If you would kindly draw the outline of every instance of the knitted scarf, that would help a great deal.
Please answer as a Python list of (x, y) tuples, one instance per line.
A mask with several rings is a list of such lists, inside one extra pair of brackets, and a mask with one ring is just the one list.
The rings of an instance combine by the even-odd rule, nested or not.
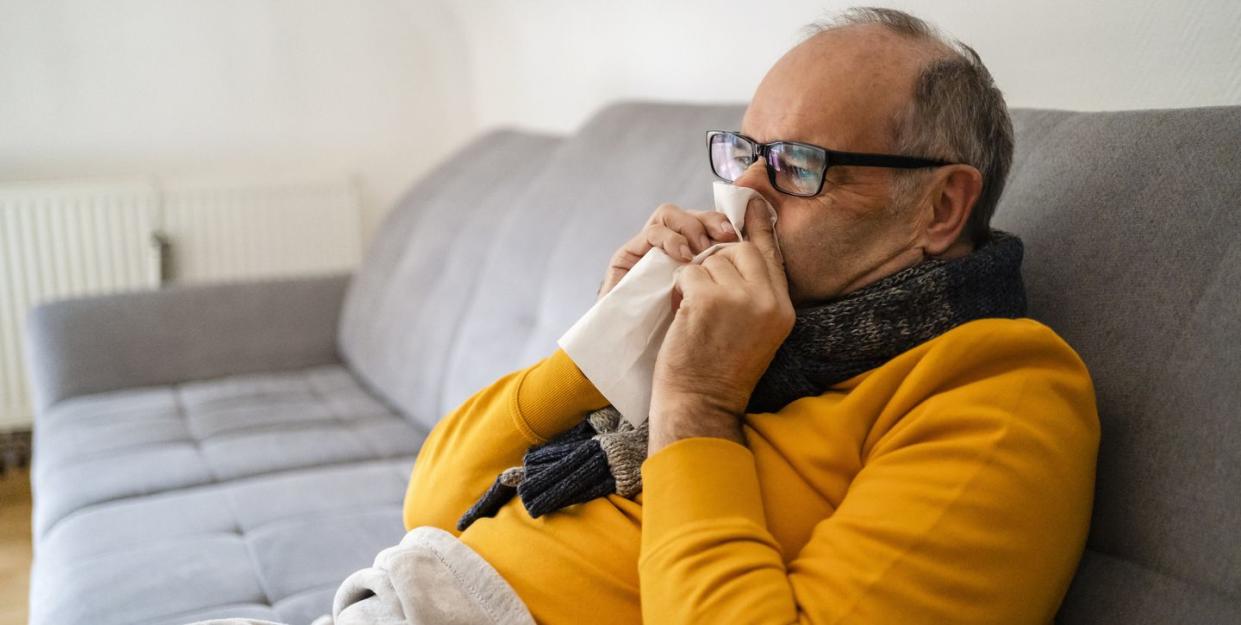
[[(968, 255), (953, 259), (928, 259), (833, 300), (797, 310), (793, 328), (753, 390), (746, 412), (775, 412), (796, 399), (823, 394), (832, 385), (879, 366), (894, 357), (961, 324), (981, 318), (1016, 318), (1026, 315), (1025, 292), (1020, 270), (1024, 247), (1018, 236), (991, 228), (988, 239)], [(545, 443), (530, 447), (521, 464), (503, 471), (488, 490), (460, 519), (457, 528), (462, 531), (479, 518), (491, 517), (516, 494), (531, 516), (535, 518), (574, 504), (613, 494), (631, 498), (642, 490), (640, 468), (647, 455), (648, 433), (647, 422), (635, 428), (610, 405), (586, 415), (582, 422)]]

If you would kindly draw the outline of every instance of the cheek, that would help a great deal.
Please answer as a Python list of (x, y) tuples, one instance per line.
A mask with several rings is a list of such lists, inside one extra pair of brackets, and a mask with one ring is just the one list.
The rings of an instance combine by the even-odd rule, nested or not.
[(799, 230), (792, 217), (786, 213), (781, 213), (775, 226), (775, 234), (786, 264), (792, 264), (800, 255), (800, 243), (796, 236)]
[(830, 246), (825, 239), (824, 225), (821, 219), (814, 219), (803, 211), (788, 211), (780, 214), (776, 226), (776, 233), (785, 261), (786, 274), (795, 290), (807, 290), (811, 288), (818, 274), (822, 273), (824, 265), (831, 264), (826, 256)]
[(776, 233), (785, 257), (786, 273), (789, 280), (791, 295), (803, 302), (816, 300), (830, 295), (841, 281), (853, 272), (859, 259), (859, 238), (863, 236), (858, 230), (858, 224), (849, 219), (832, 219), (834, 208), (816, 205), (781, 211), (776, 226)]
[(824, 254), (827, 242), (825, 238), (827, 228), (821, 217), (817, 219), (807, 211), (787, 211), (780, 214), (776, 226), (776, 234), (787, 264), (794, 266), (805, 266)]

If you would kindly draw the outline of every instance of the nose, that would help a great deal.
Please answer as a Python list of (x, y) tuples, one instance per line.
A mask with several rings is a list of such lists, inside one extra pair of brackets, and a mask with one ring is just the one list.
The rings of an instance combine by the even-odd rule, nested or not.
[(760, 157), (755, 160), (741, 175), (734, 180), (733, 185), (751, 188), (760, 192), (771, 191), (766, 169), (765, 159)]
[(771, 185), (767, 173), (765, 159), (759, 157), (738, 177), (734, 180), (733, 185), (750, 188), (759, 193), (779, 216), (781, 211), (780, 202), (782, 194), (775, 190)]

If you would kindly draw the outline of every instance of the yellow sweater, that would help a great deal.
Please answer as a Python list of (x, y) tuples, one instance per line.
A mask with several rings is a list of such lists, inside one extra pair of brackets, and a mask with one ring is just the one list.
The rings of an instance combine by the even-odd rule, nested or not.
[[(963, 324), (821, 394), (795, 401), (778, 412), (745, 415), (746, 446), (716, 438), (685, 438), (664, 448), (643, 463), (644, 492), (634, 501), (612, 495), (532, 520), (516, 497), (493, 518), (478, 520), (459, 537), (494, 565), (544, 625), (631, 623), (984, 624), (1049, 624), (1064, 596), (1084, 546), (1091, 512), (1099, 429), (1092, 380), (1077, 353), (1048, 327), (1030, 319), (983, 319)], [(504, 468), (519, 464), (526, 449), (574, 425), (585, 413), (608, 403), (561, 350), (530, 367), (511, 373), (473, 396), (436, 426), (417, 457), (404, 504), (405, 528), (431, 524), (456, 533), (455, 522)]]

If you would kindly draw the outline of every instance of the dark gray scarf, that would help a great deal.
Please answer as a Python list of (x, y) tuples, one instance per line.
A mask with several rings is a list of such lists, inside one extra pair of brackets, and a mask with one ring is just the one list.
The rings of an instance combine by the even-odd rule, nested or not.
[[(821, 394), (830, 386), (881, 365), (892, 358), (963, 323), (982, 318), (1018, 318), (1026, 315), (1026, 299), (1020, 268), (1024, 249), (1020, 237), (992, 228), (989, 239), (965, 257), (953, 259), (929, 259), (884, 278), (840, 298), (797, 310), (795, 324), (753, 391), (746, 412), (775, 412), (796, 399)], [(545, 443), (531, 447), (524, 456), (523, 465), (504, 470), (489, 489), (457, 522), (462, 531), (480, 517), (491, 517), (517, 494), (533, 518), (612, 493), (631, 498), (641, 491), (640, 466), (647, 456), (647, 425), (632, 427), (611, 405), (588, 414), (582, 422)]]

